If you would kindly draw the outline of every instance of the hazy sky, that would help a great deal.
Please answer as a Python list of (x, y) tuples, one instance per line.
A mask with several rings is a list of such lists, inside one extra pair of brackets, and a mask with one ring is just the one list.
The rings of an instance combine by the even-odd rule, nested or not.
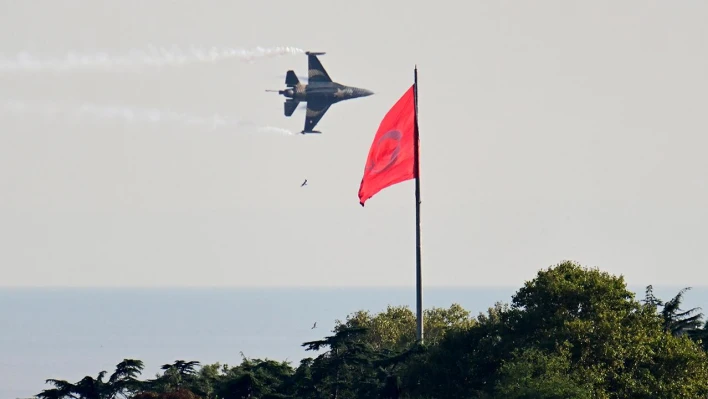
[[(707, 157), (708, 5), (705, 1), (486, 1), (452, 2), (364, 1), (343, 3), (328, 1), (4, 1), (0, 7), (0, 101), (0, 286), (61, 285), (160, 286), (171, 285), (415, 285), (415, 251), (413, 181), (383, 190), (362, 208), (356, 198), (369, 146), (384, 114), (413, 82), (413, 65), (419, 68), (423, 264), (425, 285), (520, 285), (541, 269), (566, 259), (627, 276), (629, 283), (702, 285), (708, 275), (706, 246), (708, 215)], [(60, 59), (70, 52), (118, 57), (150, 46), (248, 49), (278, 46), (328, 52), (320, 60), (335, 81), (373, 90), (376, 95), (334, 105), (319, 124), (322, 135), (293, 136), (231, 127), (214, 128), (171, 121), (134, 121), (97, 115), (47, 114), (47, 105), (75, 111), (79, 105), (150, 108), (205, 117), (218, 115), (300, 132), (305, 112), (283, 117), (283, 97), (263, 90), (282, 88), (288, 68), (306, 76), (307, 58), (301, 54), (245, 62), (239, 59), (123, 72), (95, 69), (25, 71), (9, 69), (22, 51), (34, 57)]]

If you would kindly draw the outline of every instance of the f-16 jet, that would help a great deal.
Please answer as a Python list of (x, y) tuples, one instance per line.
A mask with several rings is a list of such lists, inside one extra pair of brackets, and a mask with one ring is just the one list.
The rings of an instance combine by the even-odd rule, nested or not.
[(307, 84), (301, 83), (293, 70), (288, 70), (285, 79), (285, 85), (289, 88), (282, 90), (265, 90), (269, 92), (277, 92), (287, 98), (284, 103), (284, 116), (290, 117), (301, 101), (307, 103), (306, 115), (304, 127), (302, 134), (311, 133), (322, 133), (313, 129), (332, 105), (341, 101), (355, 98), (368, 96), (375, 93), (365, 89), (347, 86), (333, 81), (328, 74), (317, 57), (325, 52), (308, 52), (308, 80)]

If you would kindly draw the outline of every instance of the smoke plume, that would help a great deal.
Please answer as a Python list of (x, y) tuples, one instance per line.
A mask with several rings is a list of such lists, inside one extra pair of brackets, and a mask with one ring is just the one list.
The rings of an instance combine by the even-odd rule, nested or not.
[(304, 54), (304, 50), (294, 47), (258, 47), (251, 49), (243, 49), (224, 47), (211, 47), (207, 48), (191, 47), (184, 49), (178, 46), (164, 47), (149, 46), (147, 50), (133, 50), (126, 54), (119, 55), (103, 52), (95, 54), (85, 54), (70, 52), (64, 56), (55, 58), (47, 57), (40, 57), (26, 52), (22, 52), (13, 56), (0, 55), (0, 73), (17, 72), (50, 71), (63, 72), (91, 69), (114, 71), (134, 70), (146, 67), (157, 67), (180, 66), (197, 63), (214, 63), (226, 60), (236, 59), (251, 63), (262, 58)]
[(246, 132), (256, 131), (277, 133), (287, 135), (295, 134), (287, 129), (258, 124), (235, 117), (216, 114), (209, 116), (202, 116), (168, 110), (122, 106), (87, 104), (72, 106), (62, 106), (54, 104), (31, 103), (13, 100), (0, 102), (3, 113), (18, 114), (33, 114), (51, 118), (63, 117), (75, 121), (87, 121), (93, 119), (109, 121), (110, 120), (119, 120), (127, 123), (146, 124), (174, 124), (214, 129), (225, 128)]

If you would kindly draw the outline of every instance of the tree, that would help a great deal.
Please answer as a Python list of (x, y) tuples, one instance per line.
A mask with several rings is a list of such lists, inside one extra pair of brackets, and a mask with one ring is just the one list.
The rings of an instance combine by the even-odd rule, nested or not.
[(163, 374), (158, 376), (154, 379), (144, 382), (141, 386), (143, 392), (168, 393), (183, 390), (187, 390), (196, 394), (201, 392), (198, 386), (198, 378), (196, 368), (201, 364), (197, 361), (190, 361), (178, 360), (171, 364), (165, 364), (161, 366), (161, 370), (163, 370)]
[(85, 399), (113, 399), (119, 396), (126, 398), (139, 389), (139, 382), (137, 378), (141, 373), (143, 369), (143, 362), (139, 360), (129, 359), (125, 359), (117, 365), (114, 373), (110, 376), (108, 381), (104, 381), (107, 371), (100, 371), (96, 377), (87, 376), (76, 383), (71, 383), (65, 380), (51, 379), (45, 381), (51, 384), (56, 388), (45, 390), (39, 393), (37, 397), (45, 399), (60, 399), (64, 398)]
[(698, 307), (689, 309), (684, 311), (680, 307), (684, 294), (692, 287), (686, 287), (678, 292), (673, 298), (664, 304), (661, 313), (665, 330), (670, 332), (674, 335), (683, 335), (690, 331), (697, 329), (701, 327), (703, 314)]
[(236, 399), (255, 398), (266, 399), (287, 398), (294, 388), (289, 384), (294, 371), (288, 362), (278, 362), (273, 360), (249, 359), (244, 356), (241, 364), (228, 370), (217, 389), (217, 397), (227, 399)]
[(175, 390), (167, 392), (142, 392), (132, 397), (131, 399), (201, 399), (198, 395), (187, 389), (180, 388), (180, 389)]
[(372, 314), (367, 311), (359, 311), (347, 316), (345, 322), (336, 319), (336, 324), (333, 332), (337, 333), (349, 330), (359, 329), (367, 332), (360, 334), (361, 339), (366, 341), (375, 350), (387, 349), (392, 350), (403, 349), (408, 347), (414, 343), (416, 338), (416, 318), (412, 311), (406, 306), (388, 306), (386, 310), (377, 314)]
[[(349, 328), (365, 328), (368, 332), (361, 338), (366, 340), (376, 350), (404, 351), (410, 349), (416, 342), (416, 316), (408, 306), (388, 306), (385, 311), (375, 314), (365, 311), (360, 311), (349, 315), (344, 322), (337, 320), (334, 332)], [(425, 309), (423, 315), (425, 338), (426, 345), (433, 345), (440, 341), (448, 332), (454, 329), (467, 329), (474, 325), (475, 321), (470, 312), (458, 304), (453, 304), (448, 308), (435, 308)]]
[(371, 384), (373, 379), (371, 366), (375, 358), (375, 352), (372, 345), (362, 339), (370, 330), (360, 327), (340, 328), (335, 335), (326, 337), (321, 340), (306, 342), (301, 345), (308, 351), (319, 351), (323, 349), (328, 349), (312, 361), (311, 372), (312, 380), (316, 388), (313, 397), (330, 397), (337, 399), (352, 396), (351, 387), (361, 388)]
[[(664, 330), (676, 336), (686, 335), (701, 345), (706, 350), (708, 350), (708, 322), (704, 322), (702, 319), (704, 315), (700, 312), (701, 308), (697, 307), (684, 311), (680, 307), (684, 294), (692, 287), (687, 287), (681, 290), (669, 301), (665, 303), (653, 294), (653, 286), (649, 284), (646, 288), (645, 298), (642, 302), (647, 306), (655, 310), (662, 323)], [(658, 307), (662, 307), (661, 311)]]
[(509, 350), (503, 335), (506, 328), (506, 321), (509, 310), (508, 305), (499, 302), (489, 309), (486, 314), (480, 313), (470, 328), (451, 329), (436, 345), (426, 345), (425, 353), (419, 355), (406, 365), (403, 380), (404, 389), (413, 397), (460, 398), (486, 398), (491, 394), (496, 374)]
[(514, 351), (512, 359), (501, 366), (494, 396), (500, 399), (589, 399), (593, 398), (593, 388), (574, 375), (568, 347), (561, 347), (556, 351), (550, 353), (537, 349), (529, 349), (521, 351)]
[[(474, 327), (449, 334), (437, 345), (431, 348), (425, 363), (406, 385), (419, 384), (416, 394), (422, 397), (487, 397), (504, 393), (517, 397), (562, 396), (571, 392), (581, 397), (589, 392), (596, 398), (698, 397), (708, 391), (708, 374), (705, 370), (706, 354), (694, 342), (665, 332), (655, 310), (641, 304), (627, 288), (624, 279), (595, 269), (586, 269), (570, 261), (541, 271), (517, 291), (508, 307), (499, 304), (484, 316), (480, 314)], [(536, 376), (535, 380), (523, 376)]]
[(141, 384), (138, 378), (144, 368), (144, 364), (141, 360), (131, 359), (124, 359), (123, 361), (117, 364), (114, 372), (110, 377), (108, 383), (112, 388), (113, 397), (119, 395), (127, 399), (134, 393), (139, 390)]
[[(642, 397), (646, 395), (679, 394), (680, 390), (665, 380), (669, 374), (691, 387), (691, 392), (705, 392), (708, 374), (703, 374), (703, 367), (697, 367), (690, 377), (683, 372), (683, 366), (676, 368), (680, 363), (696, 364), (706, 356), (691, 342), (674, 337), (664, 332), (654, 310), (639, 303), (627, 288), (623, 277), (616, 277), (596, 269), (587, 269), (571, 262), (565, 262), (539, 273), (535, 279), (525, 284), (513, 298), (506, 337), (510, 345), (517, 348), (534, 348), (551, 352), (561, 345), (568, 345), (571, 362), (580, 380), (592, 383), (597, 396), (614, 398), (627, 397)], [(669, 369), (662, 371), (655, 366), (664, 360)]]

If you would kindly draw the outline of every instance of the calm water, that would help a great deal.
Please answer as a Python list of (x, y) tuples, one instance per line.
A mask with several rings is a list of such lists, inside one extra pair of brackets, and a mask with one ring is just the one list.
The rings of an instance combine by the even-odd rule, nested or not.
[[(178, 359), (237, 364), (241, 362), (240, 351), (247, 356), (296, 361), (309, 355), (300, 344), (328, 335), (336, 319), (345, 319), (348, 314), (360, 309), (377, 312), (385, 309), (388, 304), (415, 306), (414, 288), (300, 289), (43, 289), (0, 289), (0, 399), (28, 397), (50, 387), (43, 382), (49, 378), (65, 379), (74, 382), (86, 375), (94, 376), (101, 370), (113, 371), (113, 367), (124, 358), (136, 358), (145, 361), (144, 377), (153, 377), (161, 365)], [(455, 301), (476, 314), (499, 301), (508, 302), (518, 287), (504, 288), (426, 288), (424, 300), (426, 307), (447, 307)], [(686, 308), (708, 304), (708, 287), (690, 290), (685, 299)], [(666, 300), (681, 287), (662, 287), (656, 289), (657, 296)], [(632, 287), (642, 298), (645, 287)], [(318, 329), (310, 329), (315, 321)]]

